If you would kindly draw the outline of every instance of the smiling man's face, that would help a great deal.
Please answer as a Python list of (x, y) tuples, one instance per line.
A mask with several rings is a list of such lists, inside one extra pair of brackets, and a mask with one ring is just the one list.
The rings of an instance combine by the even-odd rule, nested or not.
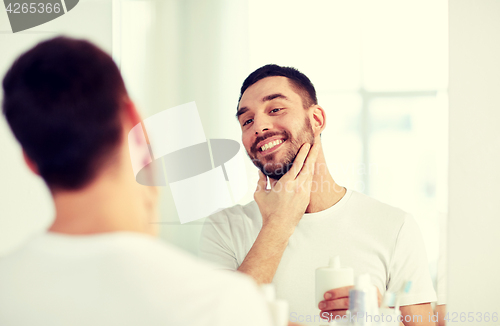
[(304, 109), (302, 98), (294, 89), (286, 77), (274, 76), (264, 78), (247, 88), (240, 100), (238, 108), (238, 118), (242, 131), (242, 142), (253, 163), (265, 174), (271, 178), (278, 180), (289, 170), (301, 146), (305, 143), (314, 144), (314, 135), (307, 109)]

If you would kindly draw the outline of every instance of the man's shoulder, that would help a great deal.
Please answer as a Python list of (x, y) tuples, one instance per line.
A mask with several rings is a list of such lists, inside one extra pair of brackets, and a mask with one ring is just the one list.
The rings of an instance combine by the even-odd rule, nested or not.
[[(249, 277), (232, 272), (216, 271), (214, 266), (182, 250), (150, 236), (128, 233), (101, 236), (83, 236), (79, 239), (63, 239), (51, 236), (34, 239), (18, 250), (10, 254), (8, 259), (0, 261), (0, 302), (16, 303), (8, 299), (15, 293), (24, 293), (22, 289), (30, 287), (29, 300), (40, 301), (49, 294), (56, 304), (64, 305), (68, 284), (75, 296), (75, 304), (71, 311), (81, 312), (78, 307), (84, 306), (99, 310), (101, 303), (100, 298), (89, 297), (88, 293), (103, 293), (102, 298), (111, 299), (109, 305), (121, 307), (140, 307), (136, 310), (124, 311), (122, 315), (136, 317), (136, 311), (144, 311), (147, 316), (146, 320), (160, 321), (164, 324), (178, 324), (194, 311), (202, 313), (199, 317), (193, 316), (194, 324), (208, 324), (202, 319), (227, 320), (221, 311), (234, 308), (240, 293), (253, 294), (252, 304), (258, 304), (255, 285)], [(62, 243), (66, 243), (68, 248), (61, 248)], [(26, 270), (26, 264), (33, 267)], [(163, 302), (160, 306), (153, 303)]]
[(387, 220), (388, 222), (402, 224), (406, 219), (411, 218), (409, 214), (405, 211), (400, 208), (391, 205), (383, 202), (379, 200), (367, 195), (356, 191), (352, 191), (351, 199), (349, 202), (351, 210), (357, 211), (372, 218), (375, 217), (379, 219)]
[(244, 205), (236, 205), (217, 212), (209, 216), (205, 221), (201, 234), (202, 242), (209, 238), (213, 241), (219, 241), (222, 239), (227, 247), (233, 249), (243, 247), (245, 248), (250, 242), (250, 247), (262, 227), (262, 217), (258, 205), (254, 200)]
[[(225, 300), (231, 297), (234, 297), (236, 293), (251, 293), (247, 291), (255, 291), (256, 287), (252, 279), (246, 275), (230, 271), (220, 270), (219, 266), (212, 263), (201, 258), (186, 252), (181, 249), (158, 240), (156, 244), (152, 244), (150, 254), (142, 253), (141, 257), (134, 255), (135, 261), (140, 267), (141, 272), (147, 273), (149, 278), (156, 281), (153, 285), (157, 287), (157, 291), (165, 291), (165, 295), (172, 293), (175, 289), (182, 292), (182, 296), (189, 297), (189, 294), (196, 296), (202, 294), (222, 302), (222, 297), (225, 296)], [(161, 277), (163, 285), (157, 285)], [(185, 284), (179, 287), (178, 282)], [(185, 281), (189, 281), (189, 287), (185, 283)], [(168, 277), (169, 281), (163, 279)], [(149, 265), (151, 268), (144, 268)]]
[[(123, 280), (139, 278), (143, 281), (138, 286), (159, 291), (173, 291), (177, 282), (190, 279), (192, 291), (231, 284), (236, 286), (248, 284), (248, 279), (232, 273), (223, 273), (217, 270), (216, 266), (192, 254), (153, 236), (131, 232), (116, 232), (116, 233), (100, 236), (84, 236), (85, 239), (75, 239), (80, 243), (72, 243), (71, 239), (58, 239), (53, 236), (39, 237), (30, 243), (23, 249), (24, 253), (20, 255), (12, 253), (13, 258), (18, 257), (25, 262), (27, 257), (32, 260), (49, 256), (53, 258), (54, 266), (69, 269), (85, 266), (89, 268), (95, 268), (98, 264), (100, 271), (105, 271), (106, 275), (114, 275), (115, 280)], [(67, 262), (69, 256), (73, 261), (75, 266), (69, 266)], [(67, 250), (59, 250), (63, 243), (67, 244)], [(206, 284), (203, 280), (211, 280)], [(43, 245), (42, 251), (41, 249), (39, 245)], [(80, 275), (83, 279), (86, 275)], [(135, 284), (130, 284), (131, 288)]]
[(80, 235), (69, 235), (47, 232), (34, 235), (17, 248), (0, 259), (0, 270), (17, 268), (28, 261), (36, 261), (41, 260), (51, 264), (56, 268), (76, 268), (80, 265), (84, 266), (98, 264), (101, 269), (111, 271), (132, 271), (136, 273), (146, 271), (150, 268), (157, 270), (166, 262), (164, 267), (173, 272), (178, 266), (191, 266), (196, 265), (196, 259), (179, 249), (153, 236), (132, 232), (113, 232), (102, 234)]
[[(175, 282), (189, 279), (194, 288), (210, 288), (227, 284), (232, 284), (235, 286), (246, 282), (245, 278), (238, 277), (232, 273), (216, 273), (217, 266), (175, 246), (153, 237), (144, 237), (142, 240), (140, 238), (123, 245), (118, 251), (118, 256), (122, 264), (118, 263), (113, 267), (120, 268), (127, 268), (130, 273), (144, 276), (153, 279), (160, 277), (162, 278), (166, 277)], [(212, 285), (203, 284), (202, 279), (209, 279)], [(170, 282), (163, 282), (166, 285)]]

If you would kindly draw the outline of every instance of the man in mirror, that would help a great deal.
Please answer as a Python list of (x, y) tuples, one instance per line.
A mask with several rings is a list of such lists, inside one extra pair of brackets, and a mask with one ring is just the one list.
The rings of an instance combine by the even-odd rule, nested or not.
[[(242, 143), (260, 175), (253, 201), (243, 206), (237, 205), (211, 215), (206, 221), (201, 235), (200, 252), (203, 257), (216, 263), (224, 269), (240, 271), (251, 276), (259, 283), (274, 283), (277, 289), (277, 296), (290, 302), (290, 321), (318, 323), (321, 316), (329, 319), (347, 314), (350, 286), (327, 291), (317, 308), (314, 303), (314, 269), (326, 265), (330, 257), (339, 255), (343, 265), (353, 267), (355, 276), (368, 272), (379, 293), (379, 301), (386, 292), (398, 292), (402, 315), (412, 317), (405, 325), (432, 325), (427, 316), (432, 313), (431, 304), (436, 298), (429, 272), (424, 243), (415, 220), (406, 212), (336, 184), (327, 167), (320, 135), (326, 127), (326, 112), (318, 103), (314, 87), (309, 78), (294, 68), (266, 65), (252, 72), (242, 84), (236, 115), (242, 131)], [(411, 292), (400, 293), (408, 281), (412, 282)]]

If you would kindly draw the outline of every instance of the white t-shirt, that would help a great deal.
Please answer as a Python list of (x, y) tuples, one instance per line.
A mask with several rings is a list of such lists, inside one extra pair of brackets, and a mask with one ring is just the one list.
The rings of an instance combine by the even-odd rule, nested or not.
[[(369, 273), (373, 284), (378, 287), (382, 295), (387, 291), (398, 292), (404, 285), (406, 281), (412, 281), (411, 292), (401, 297), (401, 306), (436, 301), (436, 296), (431, 279), (423, 240), (415, 220), (402, 210), (382, 203), (358, 192), (348, 190), (343, 198), (336, 204), (321, 212), (306, 214), (302, 217), (289, 241), (273, 280), (276, 287), (278, 298), (288, 300), (290, 307), (290, 320), (298, 322), (319, 321), (319, 311), (315, 302), (315, 268), (327, 266), (331, 256), (340, 255), (342, 267), (352, 267), (356, 276), (363, 273)], [(237, 205), (214, 214), (207, 219), (203, 228), (200, 244), (200, 256), (218, 264), (224, 269), (235, 270), (240, 266), (255, 241), (262, 226), (262, 219), (257, 203), (253, 201), (244, 206)]]
[(25, 325), (54, 326), (80, 325), (91, 326), (185, 325), (271, 325), (269, 309), (254, 282), (247, 277), (233, 273), (214, 271), (212, 266), (201, 262), (153, 237), (129, 232), (117, 232), (96, 235), (74, 236), (51, 233), (39, 234), (13, 253), (0, 258), (0, 325), (11, 326)]

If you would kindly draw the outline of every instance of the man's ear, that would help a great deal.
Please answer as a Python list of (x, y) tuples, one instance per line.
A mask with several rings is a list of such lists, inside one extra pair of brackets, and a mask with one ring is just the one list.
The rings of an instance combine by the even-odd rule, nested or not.
[(30, 170), (35, 174), (40, 176), (40, 174), (37, 167), (36, 163), (31, 160), (23, 149), (22, 151), (23, 153), (23, 157), (25, 162)]
[(135, 105), (131, 99), (127, 96), (128, 97), (125, 97), (123, 102), (124, 108), (124, 115), (127, 122), (131, 124), (132, 127), (136, 125), (142, 121), (141, 117)]
[(318, 105), (314, 105), (312, 108), (312, 112), (311, 123), (314, 133), (315, 137), (316, 136), (320, 135), (323, 130), (325, 129), (326, 125), (326, 115), (324, 109)]
[(141, 132), (142, 135), (137, 134), (135, 138), (137, 144), (146, 146), (143, 143), (145, 137), (146, 144), (149, 144), (149, 139), (141, 116), (132, 100), (127, 96), (124, 100), (123, 104), (124, 108), (122, 118), (124, 127), (127, 133), (138, 124), (142, 125), (142, 129), (137, 129), (136, 132)]

